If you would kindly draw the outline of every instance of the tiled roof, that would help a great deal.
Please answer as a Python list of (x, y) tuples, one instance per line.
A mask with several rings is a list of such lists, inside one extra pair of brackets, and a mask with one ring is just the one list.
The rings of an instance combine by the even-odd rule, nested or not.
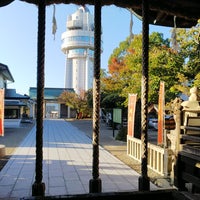
[(5, 99), (18, 99), (18, 100), (22, 99), (20, 100), (25, 99), (29, 99), (30, 97), (26, 95), (22, 95), (15, 92), (17, 91), (14, 89), (5, 89)]
[[(58, 97), (65, 91), (73, 92), (75, 91), (71, 88), (44, 88), (44, 99), (47, 100), (57, 100)], [(35, 87), (30, 87), (29, 90), (29, 95), (31, 99), (37, 99), (37, 88)]]
[(4, 80), (8, 80), (9, 81), (14, 82), (14, 78), (13, 78), (11, 73), (7, 65), (0, 63), (0, 72), (4, 78)]
[(26, 103), (24, 103), (18, 100), (5, 100), (5, 106), (26, 106)]

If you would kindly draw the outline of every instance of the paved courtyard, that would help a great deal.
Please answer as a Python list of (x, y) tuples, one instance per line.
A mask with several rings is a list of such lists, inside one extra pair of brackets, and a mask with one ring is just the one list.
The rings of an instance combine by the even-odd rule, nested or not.
[[(46, 187), (45, 196), (54, 195), (79, 194), (89, 193), (89, 180), (92, 179), (92, 141), (86, 134), (78, 129), (68, 122), (63, 120), (47, 119), (44, 123), (43, 152), (43, 181)], [(31, 196), (32, 192), (32, 185), (35, 180), (35, 137), (36, 127), (34, 126), (10, 159), (0, 173), (0, 198), (22, 197)], [(99, 160), (100, 164), (99, 168), (100, 178), (102, 181), (102, 192), (134, 191), (138, 191), (138, 177), (141, 176), (100, 146), (100, 156)], [(156, 189), (155, 185), (151, 184), (151, 189)]]

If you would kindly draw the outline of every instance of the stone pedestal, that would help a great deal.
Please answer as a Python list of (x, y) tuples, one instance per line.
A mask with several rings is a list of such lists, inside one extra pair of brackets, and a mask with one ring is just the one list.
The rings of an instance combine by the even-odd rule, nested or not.
[(5, 146), (5, 145), (0, 144), (0, 158), (4, 157), (6, 155)]

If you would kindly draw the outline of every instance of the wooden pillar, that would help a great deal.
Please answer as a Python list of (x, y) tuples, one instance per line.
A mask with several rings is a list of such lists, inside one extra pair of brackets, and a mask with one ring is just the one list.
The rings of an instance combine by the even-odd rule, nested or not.
[(95, 40), (94, 60), (94, 69), (93, 90), (93, 143), (93, 157), (92, 174), (93, 178), (89, 181), (89, 187), (90, 193), (97, 193), (101, 192), (102, 188), (101, 183), (102, 185), (101, 180), (99, 177), (99, 143), (100, 113), (100, 70), (101, 42), (101, 2), (100, 0), (96, 0), (95, 3), (95, 31), (94, 36), (95, 34), (94, 42)]
[(149, 55), (148, 57), (149, 49), (149, 26), (148, 19), (149, 5), (148, 0), (142, 0), (142, 17), (143, 21), (142, 25), (143, 25), (142, 31), (143, 35), (142, 46), (142, 80), (141, 105), (141, 115), (142, 119), (141, 124), (141, 142), (142, 146), (141, 169), (141, 175), (139, 178), (139, 190), (142, 191), (148, 191), (150, 188), (150, 182), (147, 171), (148, 153), (148, 145), (147, 147), (148, 142), (147, 133), (148, 127), (147, 123), (148, 105), (148, 69), (149, 71), (148, 62)]
[(32, 195), (35, 196), (44, 196), (45, 192), (45, 185), (42, 181), (43, 177), (43, 149), (42, 151), (43, 145), (43, 122), (44, 104), (43, 106), (44, 98), (44, 75), (45, 45), (45, 13), (46, 11), (45, 0), (40, 0), (38, 3), (38, 33), (37, 60), (37, 108), (36, 129), (36, 152), (35, 177), (35, 181), (33, 185), (32, 186)]

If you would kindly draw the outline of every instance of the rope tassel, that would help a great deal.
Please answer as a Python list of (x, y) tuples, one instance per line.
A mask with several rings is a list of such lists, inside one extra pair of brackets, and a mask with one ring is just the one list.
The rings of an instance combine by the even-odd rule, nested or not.
[(134, 35), (132, 31), (133, 25), (133, 16), (131, 10), (130, 12), (131, 16), (130, 17), (130, 34), (129, 38), (130, 37), (129, 41), (131, 44), (132, 38), (133, 40)]
[(176, 53), (177, 51), (178, 53), (179, 47), (177, 41), (176, 26), (176, 16), (174, 16), (174, 28), (172, 29), (172, 33), (171, 37), (172, 39), (172, 47)]
[(56, 8), (55, 10), (55, 5), (53, 5), (53, 13), (52, 26), (52, 34), (54, 35), (54, 39), (55, 41), (55, 36), (57, 29), (57, 25), (55, 15)]

